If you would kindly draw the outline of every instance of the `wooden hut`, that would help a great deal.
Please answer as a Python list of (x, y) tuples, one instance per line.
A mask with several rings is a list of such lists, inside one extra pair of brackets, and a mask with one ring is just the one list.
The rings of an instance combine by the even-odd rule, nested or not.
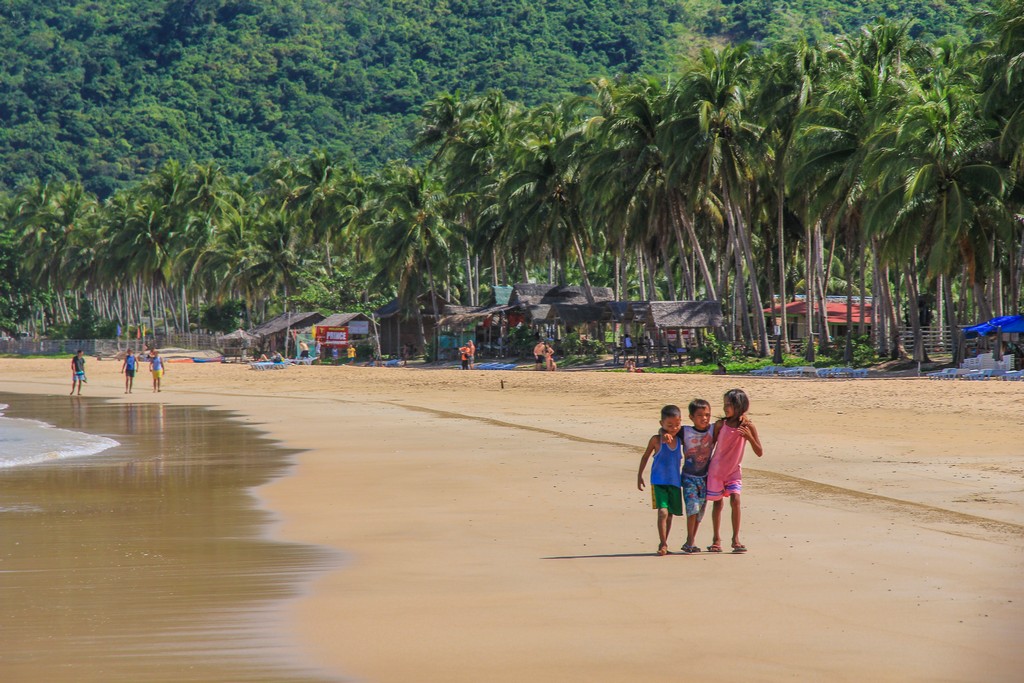
[(280, 315), (252, 329), (248, 332), (255, 337), (257, 344), (263, 352), (280, 352), (287, 356), (287, 346), (286, 341), (289, 330), (298, 329), (304, 329), (316, 324), (324, 319), (323, 315), (318, 312), (288, 312)]
[(694, 336), (693, 331), (708, 328), (720, 327), (723, 323), (722, 305), (716, 301), (638, 301), (634, 302), (610, 302), (607, 306), (612, 317), (633, 330), (636, 351), (649, 357), (653, 355), (661, 362), (668, 358), (681, 359)]
[(517, 283), (513, 288), (509, 301), (510, 306), (520, 309), (530, 324), (536, 327), (546, 326), (552, 334), (558, 327), (568, 328), (601, 323), (607, 318), (605, 303), (614, 300), (613, 289), (605, 287), (590, 287), (595, 303), (591, 304), (588, 300), (583, 287), (575, 286), (527, 283)]
[[(379, 325), (380, 347), (382, 355), (398, 356), (403, 345), (411, 344), (416, 353), (423, 353), (415, 310), (402, 305), (398, 299), (395, 299), (373, 313)], [(430, 343), (434, 341), (439, 318), (444, 317), (444, 312), (448, 303), (441, 295), (436, 295), (433, 304), (429, 293), (425, 293), (417, 298), (423, 322), (425, 342)], [(436, 309), (438, 316), (433, 315)]]
[(479, 307), (450, 305), (445, 307), (445, 315), (439, 322), (439, 340), (442, 349), (455, 349), (468, 339), (472, 339), (478, 348), (478, 357), (503, 357), (508, 351), (505, 343), (509, 326), (508, 312), (514, 308), (506, 303)]

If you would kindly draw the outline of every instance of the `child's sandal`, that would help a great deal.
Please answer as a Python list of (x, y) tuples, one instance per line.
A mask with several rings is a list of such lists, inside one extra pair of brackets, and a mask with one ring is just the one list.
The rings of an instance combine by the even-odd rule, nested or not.
[(717, 542), (707, 547), (708, 552), (717, 553), (721, 553), (722, 551), (721, 543)]

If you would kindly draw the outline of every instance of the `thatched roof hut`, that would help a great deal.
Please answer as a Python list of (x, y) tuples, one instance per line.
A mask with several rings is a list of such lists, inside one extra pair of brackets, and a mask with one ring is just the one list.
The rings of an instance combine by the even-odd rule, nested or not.
[(576, 325), (602, 321), (605, 316), (604, 303), (613, 300), (613, 289), (605, 287), (590, 287), (596, 304), (589, 304), (583, 287), (545, 284), (541, 283), (519, 283), (514, 286), (509, 301), (510, 305), (517, 306), (530, 316), (532, 321), (559, 320), (568, 325)]
[(684, 328), (710, 328), (723, 326), (723, 317), (721, 305), (718, 301), (651, 301), (646, 303), (646, 313), (641, 306), (633, 307), (635, 320), (642, 320), (652, 327), (663, 329)]
[(249, 331), (256, 339), (259, 346), (264, 349), (275, 350), (279, 349), (287, 350), (288, 345), (287, 330), (305, 329), (323, 320), (324, 316), (317, 312), (289, 312), (278, 316)]
[(277, 316), (250, 330), (250, 334), (257, 338), (261, 339), (272, 336), (285, 331), (290, 328), (306, 328), (318, 323), (324, 319), (323, 315), (317, 312), (289, 312)]
[(342, 327), (346, 326), (353, 321), (360, 321), (371, 322), (368, 316), (362, 313), (355, 312), (353, 313), (335, 313), (314, 324), (325, 327)]

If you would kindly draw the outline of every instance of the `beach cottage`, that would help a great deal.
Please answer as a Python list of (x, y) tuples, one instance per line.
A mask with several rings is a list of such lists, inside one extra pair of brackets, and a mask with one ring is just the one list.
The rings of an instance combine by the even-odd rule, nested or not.
[(289, 352), (289, 344), (288, 340), (291, 330), (306, 329), (323, 320), (324, 316), (318, 312), (288, 312), (275, 317), (252, 329), (248, 332), (255, 338), (255, 342), (262, 352), (267, 353), (279, 352), (283, 355), (287, 356)]

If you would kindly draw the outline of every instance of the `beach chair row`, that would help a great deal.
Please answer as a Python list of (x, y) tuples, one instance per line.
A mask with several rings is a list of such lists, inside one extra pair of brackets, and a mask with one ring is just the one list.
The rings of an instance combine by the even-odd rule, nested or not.
[(838, 367), (821, 368), (816, 371), (816, 375), (821, 378), (864, 378), (868, 377), (868, 370), (864, 368)]
[(507, 363), (489, 362), (491, 363), (477, 364), (474, 368), (478, 370), (515, 370), (517, 366), (515, 363)]
[(1008, 381), (1016, 381), (1021, 380), (1024, 375), (1024, 371), (1012, 371), (1006, 372), (990, 368), (978, 369), (948, 368), (946, 369), (928, 374), (928, 378), (934, 380), (948, 380), (959, 379), (980, 381), (984, 381), (994, 377), (1000, 379)]

